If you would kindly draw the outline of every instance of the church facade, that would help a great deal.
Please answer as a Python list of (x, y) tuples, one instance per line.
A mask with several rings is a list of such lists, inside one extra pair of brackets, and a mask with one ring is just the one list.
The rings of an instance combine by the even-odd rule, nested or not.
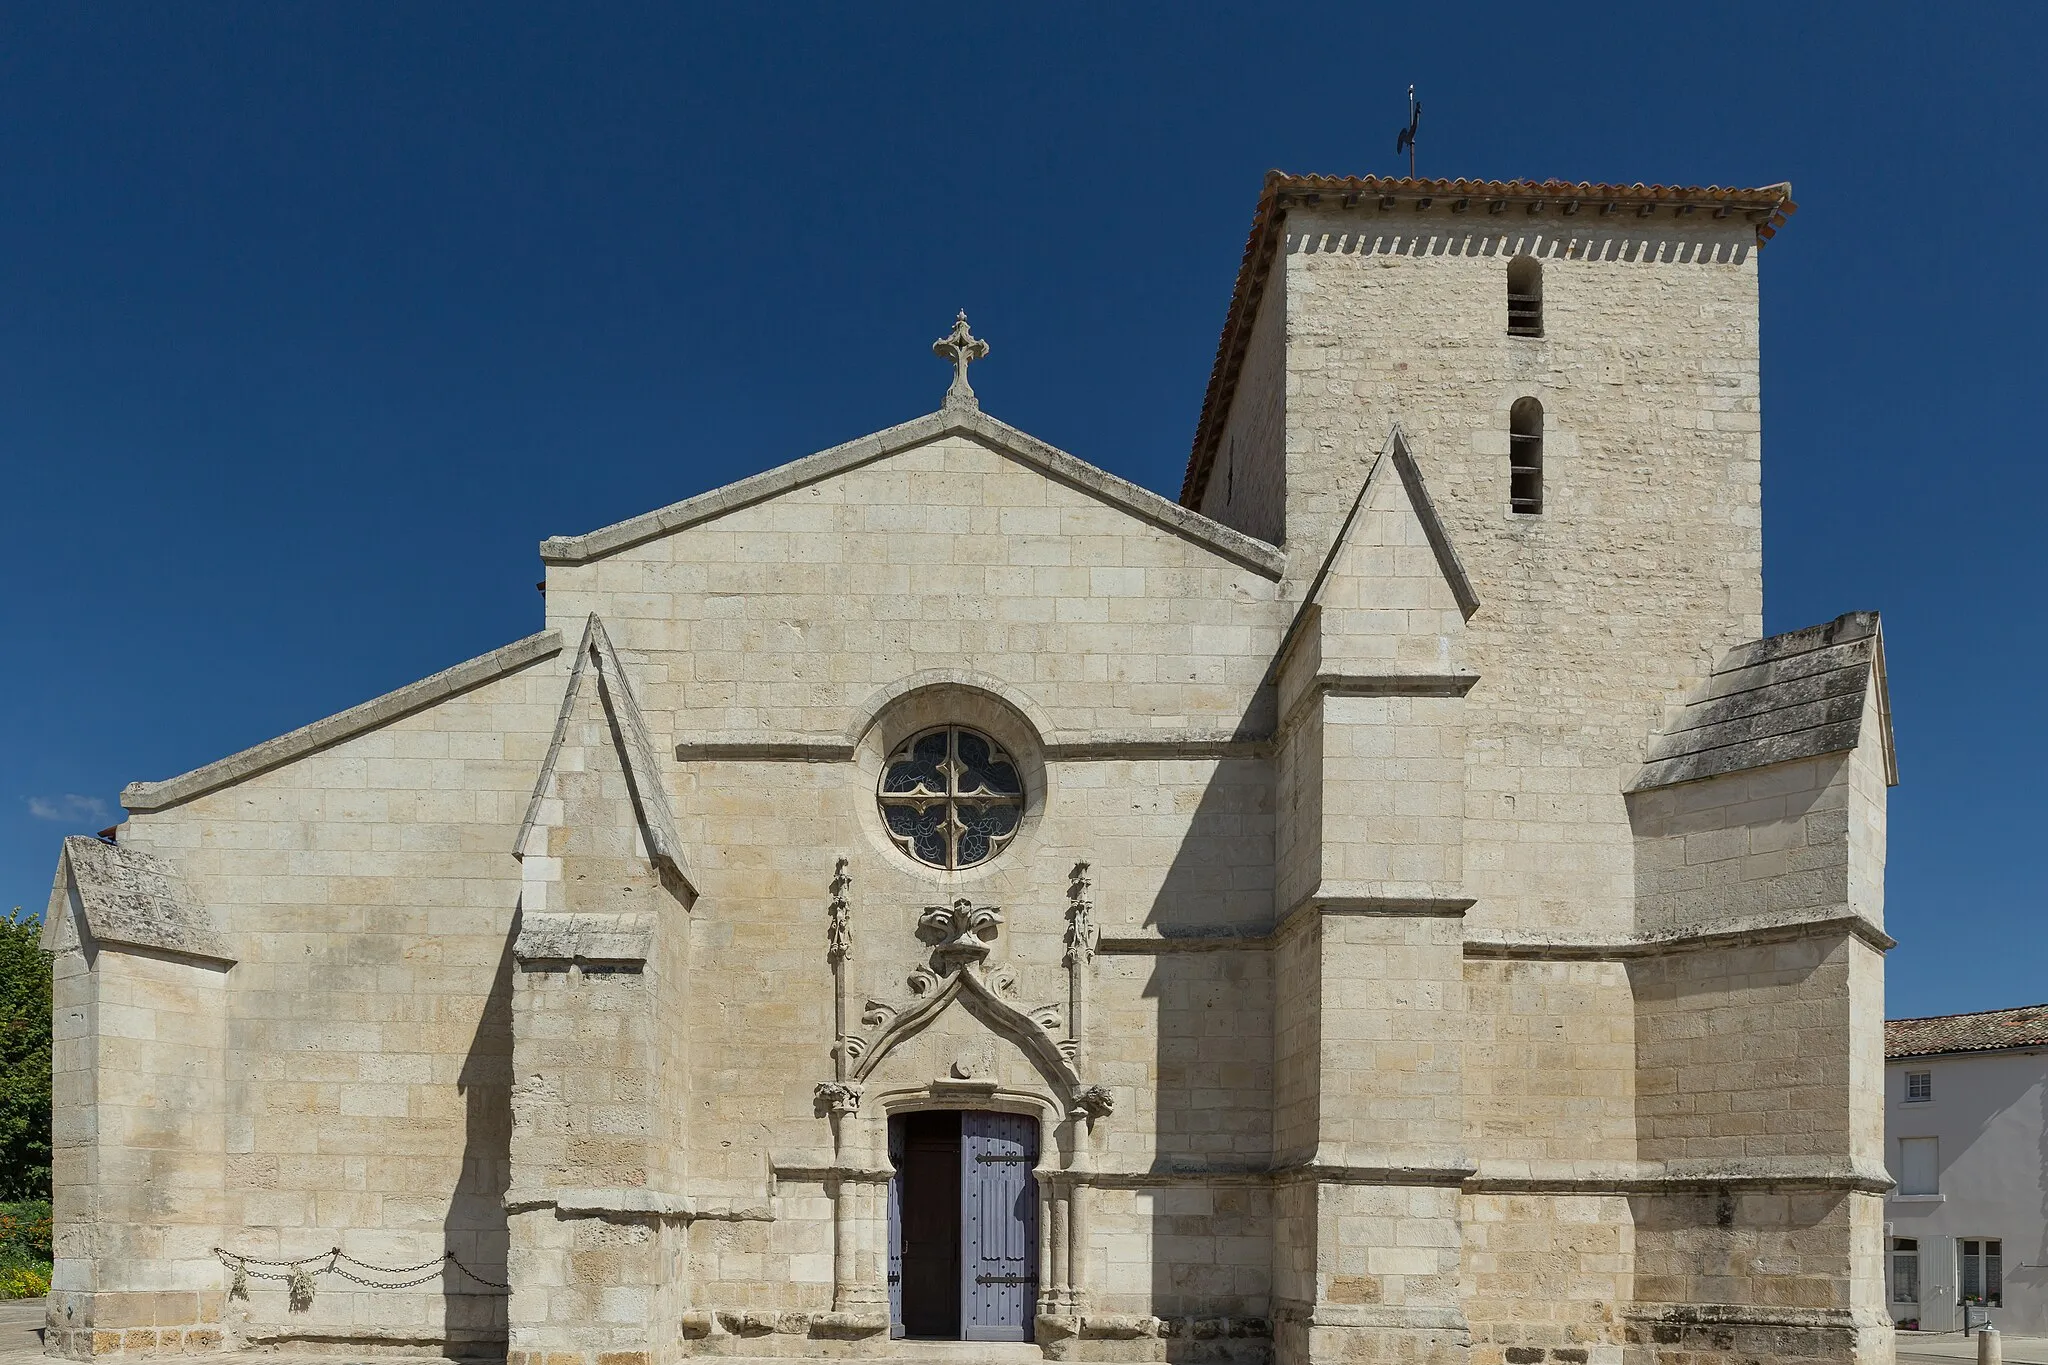
[(131, 785), (118, 830), (64, 843), (45, 931), (56, 961), (56, 1269), (46, 1349), (76, 1359), (252, 1347), (507, 1356), (512, 1365), (668, 1365), (685, 1357), (1272, 1363), (1888, 1361), (1883, 1275), (1883, 812), (1894, 775), (1880, 630), (1873, 613), (1763, 636), (1757, 251), (1792, 209), (1788, 191), (1270, 176), (1264, 185), (1179, 500), (1138, 488), (982, 413), (967, 379), (988, 348), (961, 321), (935, 348), (955, 372), (939, 411), (609, 528), (547, 542), (543, 630), (382, 698), (176, 778)]

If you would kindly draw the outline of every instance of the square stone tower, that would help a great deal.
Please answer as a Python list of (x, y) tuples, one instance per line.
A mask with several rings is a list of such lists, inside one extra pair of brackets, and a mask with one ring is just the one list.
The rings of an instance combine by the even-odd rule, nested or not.
[(1522, 1361), (1602, 1359), (1629, 1342), (1642, 1359), (1880, 1359), (1889, 1348), (1875, 1276), (1884, 1172), (1877, 1146), (1883, 804), (1892, 752), (1875, 618), (1866, 614), (1762, 643), (1758, 251), (1793, 210), (1787, 185), (1752, 191), (1274, 175), (1258, 207), (1183, 489), (1184, 504), (1286, 550), (1282, 596), (1300, 605), (1279, 659), (1277, 917), (1311, 927), (1276, 951), (1275, 972), (1314, 984), (1276, 999), (1275, 1160), (1328, 1169), (1276, 1195), (1275, 1320), (1282, 1359), (1466, 1359)]

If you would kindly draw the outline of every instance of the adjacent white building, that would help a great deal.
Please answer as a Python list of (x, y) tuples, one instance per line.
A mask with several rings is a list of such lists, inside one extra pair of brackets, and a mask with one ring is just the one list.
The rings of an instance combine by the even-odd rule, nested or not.
[(2048, 1005), (1886, 1022), (1887, 1153), (1897, 1188), (1887, 1201), (1887, 1295), (1896, 1324), (1937, 1331), (1963, 1328), (1968, 1307), (1986, 1307), (1992, 1324), (2007, 1332), (2048, 1333), (2048, 1114)]

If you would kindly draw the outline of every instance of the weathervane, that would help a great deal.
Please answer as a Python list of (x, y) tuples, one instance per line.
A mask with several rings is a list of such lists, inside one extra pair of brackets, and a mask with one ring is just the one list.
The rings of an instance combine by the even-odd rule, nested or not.
[(1397, 132), (1397, 155), (1404, 150), (1408, 153), (1409, 160), (1409, 178), (1413, 179), (1415, 175), (1415, 147), (1421, 108), (1420, 102), (1415, 98), (1415, 88), (1412, 83), (1408, 88), (1410, 119), (1408, 125)]
[(935, 355), (953, 362), (954, 376), (944, 399), (944, 406), (978, 409), (978, 401), (968, 379), (968, 364), (988, 356), (990, 348), (986, 341), (972, 336), (964, 309), (959, 312), (951, 332), (932, 344)]

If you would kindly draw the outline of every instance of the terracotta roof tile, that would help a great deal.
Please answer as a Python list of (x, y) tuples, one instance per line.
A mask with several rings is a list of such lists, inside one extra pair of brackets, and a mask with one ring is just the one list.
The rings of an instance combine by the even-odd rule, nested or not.
[(1525, 204), (1590, 202), (1651, 212), (1667, 207), (1680, 214), (1709, 208), (1717, 217), (1738, 212), (1755, 221), (1758, 244), (1768, 241), (1796, 208), (1788, 183), (1756, 188), (1737, 188), (1517, 180), (1507, 181), (1389, 177), (1300, 176), (1270, 170), (1257, 206), (1219, 344), (1181, 493), (1182, 505), (1198, 510), (1271, 262), (1284, 235), (1279, 228), (1287, 209), (1296, 203), (1315, 204), (1332, 195), (1349, 206), (1369, 197), (1475, 199)]
[(2048, 1046), (2048, 1004), (1936, 1017), (1889, 1020), (1885, 1023), (1886, 1057), (1892, 1059), (2032, 1046)]

